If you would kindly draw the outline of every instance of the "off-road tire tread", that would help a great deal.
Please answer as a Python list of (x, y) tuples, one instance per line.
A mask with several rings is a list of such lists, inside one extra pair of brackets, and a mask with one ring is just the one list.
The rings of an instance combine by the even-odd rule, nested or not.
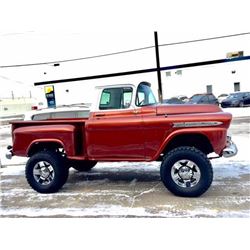
[[(25, 175), (28, 183), (33, 189), (40, 193), (54, 193), (58, 191), (66, 182), (68, 178), (69, 173), (69, 169), (66, 167), (65, 160), (61, 155), (55, 152), (49, 151), (44, 151), (36, 153), (32, 156), (31, 156), (26, 165), (25, 171)], [(33, 168), (38, 161), (43, 161), (41, 160), (47, 161), (52, 164), (55, 172), (55, 177), (53, 183), (47, 186), (43, 186), (38, 184), (34, 179), (33, 174)]]
[[(213, 171), (212, 166), (210, 161), (204, 153), (194, 147), (184, 146), (173, 149), (164, 156), (164, 157), (161, 165), (160, 172), (162, 182), (169, 191), (178, 196), (187, 197), (197, 197), (201, 195), (207, 191), (211, 184), (213, 179)], [(201, 166), (195, 162), (199, 167), (201, 172), (201, 178), (198, 184), (194, 187), (185, 190), (184, 188), (178, 187), (178, 185), (174, 183), (171, 177), (171, 169), (172, 165), (168, 165), (168, 163), (172, 158), (176, 156), (181, 153), (182, 154), (190, 154), (191, 158), (195, 158), (195, 157), (199, 160), (197, 161), (202, 161), (204, 164)], [(194, 159), (190, 160), (195, 161)], [(182, 158), (186, 158), (186, 155), (185, 157)]]

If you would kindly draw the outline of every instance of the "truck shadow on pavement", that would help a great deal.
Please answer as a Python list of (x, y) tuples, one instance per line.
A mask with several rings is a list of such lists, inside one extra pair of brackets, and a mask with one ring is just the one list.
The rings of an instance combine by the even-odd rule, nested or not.
[(73, 184), (74, 183), (82, 182), (87, 181), (102, 181), (104, 180), (112, 182), (125, 182), (130, 183), (130, 182), (135, 180), (139, 182), (152, 182), (159, 181), (161, 180), (160, 175), (160, 171), (158, 167), (152, 168), (153, 167), (145, 168), (147, 167), (142, 168), (138, 167), (129, 167), (129, 168), (121, 166), (121, 167), (114, 168), (110, 167), (100, 168), (97, 167), (88, 172), (79, 172), (75, 170), (71, 169), (70, 170), (69, 177), (67, 183)]
[(130, 182), (136, 179), (137, 181), (144, 182), (148, 182), (159, 181), (161, 180), (160, 175), (158, 172), (153, 172), (149, 173), (141, 172), (142, 173), (136, 172), (120, 171), (117, 173), (105, 171), (106, 172), (98, 171), (92, 171), (86, 173), (72, 172), (70, 174), (67, 183), (74, 183), (84, 181), (94, 181), (107, 179), (112, 182), (120, 182), (118, 181)]

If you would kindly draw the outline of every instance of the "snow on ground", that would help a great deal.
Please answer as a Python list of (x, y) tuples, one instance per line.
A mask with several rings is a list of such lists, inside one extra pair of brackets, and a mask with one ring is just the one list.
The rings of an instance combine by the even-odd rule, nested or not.
[(3, 125), (1, 126), (0, 127), (0, 134), (2, 134), (9, 133), (10, 135), (11, 130), (11, 126), (9, 125)]
[(245, 107), (241, 108), (235, 107), (237, 108), (225, 108), (221, 109), (225, 112), (228, 112), (232, 114), (234, 118), (235, 117), (245, 117), (250, 116), (250, 107)]
[[(171, 195), (169, 203), (155, 204), (153, 200), (149, 205), (135, 206), (135, 203), (146, 197), (153, 197), (158, 195), (165, 197), (165, 190), (160, 181), (160, 162), (140, 163), (119, 162), (115, 163), (106, 162), (98, 164), (90, 173), (79, 173), (72, 169), (70, 175), (73, 176), (77, 175), (80, 180), (84, 179), (84, 181), (76, 181), (72, 180), (66, 183), (64, 190), (54, 194), (40, 194), (33, 191), (28, 185), (24, 188), (19, 188), (15, 187), (15, 176), (24, 176), (24, 165), (18, 165), (0, 169), (2, 177), (9, 177), (13, 176), (13, 179), (0, 178), (0, 186), (12, 184), (14, 188), (4, 191), (2, 195), (2, 200), (13, 200), (21, 195), (27, 204), (31, 204), (35, 202), (44, 205), (36, 207), (29, 206), (0, 208), (0, 216), (43, 217), (152, 217), (226, 217), (250, 218), (250, 209), (246, 204), (250, 204), (250, 196), (242, 193), (239, 197), (229, 196), (223, 196), (215, 194), (209, 197), (189, 200)], [(249, 139), (242, 136), (234, 136), (239, 149), (239, 155), (233, 158), (220, 158), (212, 161), (214, 169), (214, 180), (211, 189), (223, 189), (226, 187), (229, 191), (235, 188), (241, 194), (241, 190), (249, 190), (250, 184), (249, 180), (242, 183), (241, 176), (249, 176), (250, 172), (250, 160), (248, 150), (245, 146)], [(133, 173), (134, 178), (128, 183), (125, 179), (124, 184), (118, 184), (121, 182), (114, 182), (115, 178), (126, 174)], [(141, 183), (145, 183), (150, 187), (140, 190)], [(145, 178), (146, 174), (150, 181), (141, 181), (136, 178)], [(233, 203), (237, 208), (242, 205), (242, 209), (233, 209), (229, 208)], [(58, 203), (55, 207), (43, 204), (55, 204)], [(61, 201), (65, 202), (66, 206), (60, 205)], [(184, 204), (185, 209), (180, 207), (180, 204)], [(75, 203), (76, 199), (81, 204)], [(234, 183), (238, 178), (239, 182)], [(89, 200), (93, 201), (88, 204)]]

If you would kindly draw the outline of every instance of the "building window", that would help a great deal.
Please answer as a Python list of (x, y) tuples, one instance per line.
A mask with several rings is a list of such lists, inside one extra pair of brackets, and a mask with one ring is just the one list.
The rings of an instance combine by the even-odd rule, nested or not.
[(234, 85), (234, 92), (240, 91), (240, 82), (235, 82)]
[(213, 93), (212, 92), (212, 85), (207, 85), (206, 87), (208, 95), (209, 94)]

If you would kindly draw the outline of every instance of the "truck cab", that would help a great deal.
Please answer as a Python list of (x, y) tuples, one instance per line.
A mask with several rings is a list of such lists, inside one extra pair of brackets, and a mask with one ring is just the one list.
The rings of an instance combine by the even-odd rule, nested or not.
[(110, 110), (133, 109), (137, 109), (143, 106), (153, 105), (157, 103), (156, 99), (151, 89), (151, 84), (147, 82), (142, 82), (138, 85), (128, 84), (100, 86), (96, 88), (99, 98), (98, 97), (99, 103), (97, 101), (93, 111), (104, 111)]

